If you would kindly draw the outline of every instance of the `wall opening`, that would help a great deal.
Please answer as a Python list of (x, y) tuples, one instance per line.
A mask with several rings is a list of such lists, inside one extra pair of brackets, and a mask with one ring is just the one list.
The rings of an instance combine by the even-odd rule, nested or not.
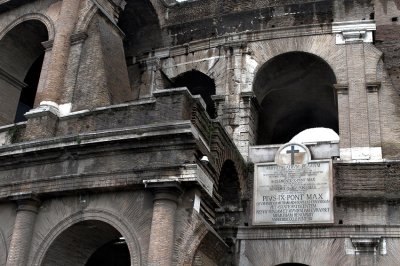
[(215, 95), (216, 92), (215, 83), (213, 79), (197, 70), (192, 70), (183, 73), (177, 76), (173, 81), (173, 87), (187, 87), (189, 91), (190, 91), (192, 95), (200, 95), (206, 104), (206, 110), (211, 118), (216, 118), (216, 111), (215, 107), (214, 102), (210, 96)]
[(47, 251), (43, 260), (42, 266), (59, 266), (63, 265), (78, 266), (130, 266), (130, 256), (128, 247), (122, 235), (113, 227), (105, 222), (93, 220), (88, 220), (74, 224), (59, 235), (52, 243)]
[(274, 57), (263, 65), (258, 72), (254, 82), (253, 89), (261, 108), (259, 115), (257, 138), (256, 145), (277, 144), (281, 144), (287, 142), (298, 133), (308, 128), (321, 127), (329, 128), (338, 133), (338, 113), (336, 92), (333, 85), (336, 84), (336, 78), (333, 71), (325, 61), (314, 55), (303, 52), (291, 52)]
[(42, 42), (48, 40), (48, 32), (46, 26), (41, 22), (37, 20), (29, 20), (21, 23), (10, 30), (0, 41), (0, 97), (1, 101), (0, 108), (0, 125), (23, 121), (26, 120), (23, 114), (33, 107), (37, 88), (40, 76), (45, 51)]
[(134, 99), (140, 98), (144, 91), (147, 91), (146, 88), (141, 88), (148, 86), (148, 77), (143, 77), (144, 70), (143, 66), (135, 57), (145, 54), (151, 53), (155, 49), (162, 47), (163, 43), (163, 36), (158, 16), (152, 4), (149, 0), (131, 0), (127, 2), (124, 10), (121, 14), (119, 20), (118, 25), (125, 35), (124, 42), (124, 51), (127, 64), (130, 86), (132, 90)]
[(227, 159), (222, 166), (219, 178), (219, 187), (218, 191), (222, 199), (222, 203), (221, 201), (222, 206), (232, 206), (237, 207), (240, 203), (240, 184), (239, 180), (238, 173), (235, 166), (233, 161)]

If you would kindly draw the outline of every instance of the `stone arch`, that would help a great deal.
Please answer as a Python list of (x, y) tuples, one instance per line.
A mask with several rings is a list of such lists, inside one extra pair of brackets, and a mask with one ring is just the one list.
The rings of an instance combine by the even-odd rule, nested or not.
[(125, 35), (124, 45), (126, 58), (133, 57), (162, 47), (164, 43), (164, 38), (160, 24), (159, 17), (152, 2), (148, 0), (136, 0), (132, 1), (128, 1), (124, 9), (119, 16), (118, 25)]
[[(247, 169), (246, 164), (236, 146), (230, 141), (230, 137), (226, 135), (220, 138), (217, 138), (217, 132), (212, 138), (212, 143), (210, 148), (214, 158), (218, 159), (214, 161), (215, 167), (214, 165), (216, 173), (221, 173), (223, 166), (226, 161), (230, 161), (234, 162), (236, 171), (237, 171), (240, 185), (240, 198), (245, 194), (246, 186)], [(220, 134), (228, 134), (224, 131), (221, 131)]]
[(230, 257), (228, 253), (229, 248), (212, 230), (207, 230), (198, 235), (188, 246), (188, 252), (185, 254), (183, 263), (178, 265), (190, 266), (195, 265), (195, 262), (198, 261), (200, 265), (208, 265), (212, 266), (223, 265), (230, 265), (225, 261), (229, 261)]
[(206, 104), (206, 110), (211, 118), (215, 118), (216, 114), (216, 110), (212, 98), (216, 93), (215, 83), (213, 79), (199, 71), (193, 69), (193, 70), (185, 72), (179, 75), (173, 79), (173, 87), (187, 87), (189, 91), (190, 91), (192, 95), (200, 95)]
[(285, 143), (298, 133), (308, 128), (319, 127), (330, 128), (339, 133), (337, 95), (333, 85), (337, 83), (335, 74), (329, 64), (324, 60), (314, 54), (299, 51), (280, 54), (264, 63), (259, 69), (253, 83), (253, 90), (261, 107), (259, 114), (257, 139), (256, 143), (259, 145)]
[(345, 45), (336, 45), (335, 39), (335, 35), (315, 35), (313, 36), (297, 37), (276, 39), (263, 42), (250, 42), (248, 45), (252, 53), (251, 57), (256, 67), (252, 68), (250, 73), (255, 79), (255, 74), (259, 72), (264, 63), (279, 55), (292, 52), (304, 52), (317, 56), (327, 63), (331, 68), (337, 79), (337, 83), (342, 84), (347, 83), (346, 56), (346, 49)]
[(181, 75), (186, 72), (193, 70), (198, 71), (208, 76), (214, 80), (216, 89), (216, 95), (225, 95), (226, 83), (226, 61), (223, 47), (219, 46), (220, 47), (211, 48), (207, 50), (198, 51), (191, 53), (188, 55), (182, 55), (170, 58), (163, 60), (161, 69), (170, 80), (177, 76)]
[(130, 229), (117, 215), (109, 211), (93, 209), (91, 210), (86, 210), (83, 212), (78, 212), (69, 216), (61, 221), (49, 231), (47, 235), (44, 237), (33, 258), (33, 265), (38, 266), (43, 265), (47, 252), (58, 236), (59, 236), (69, 228), (76, 224), (86, 221), (99, 221), (109, 225), (116, 229), (125, 239), (129, 249), (131, 265), (142, 265), (141, 253), (141, 249), (135, 232)]
[(46, 15), (39, 13), (30, 13), (22, 16), (16, 19), (9, 24), (1, 31), (0, 32), (0, 40), (11, 30), (21, 23), (22, 23), (29, 20), (37, 20), (41, 22), (46, 26), (48, 34), (48, 39), (50, 40), (54, 39), (55, 33), (55, 29), (54, 22)]
[(51, 22), (46, 16), (39, 14), (29, 14), (18, 19), (9, 25), (6, 32), (0, 40), (0, 56), (2, 59), (0, 62), (0, 90), (1, 98), (7, 98), (7, 103), (4, 102), (0, 108), (0, 123), (6, 124), (25, 120), (23, 114), (33, 107), (41, 73), (45, 50), (42, 43), (48, 40), (51, 36), (49, 30), (54, 31)]

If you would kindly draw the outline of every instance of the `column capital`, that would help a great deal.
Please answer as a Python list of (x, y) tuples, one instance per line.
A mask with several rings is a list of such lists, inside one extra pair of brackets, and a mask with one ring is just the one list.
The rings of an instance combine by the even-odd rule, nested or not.
[(348, 89), (349, 85), (347, 84), (335, 84), (333, 85), (336, 90), (337, 94), (348, 94)]
[(20, 211), (31, 211), (37, 213), (41, 200), (34, 194), (28, 193), (30, 194), (25, 194), (13, 195), (8, 198), (9, 200), (14, 201), (17, 203), (17, 212)]
[(177, 202), (179, 197), (183, 192), (184, 190), (179, 182), (175, 181), (167, 181), (144, 180), (145, 187), (149, 189), (153, 192), (154, 196), (154, 201), (159, 200), (169, 200), (175, 202)]
[(366, 82), (366, 87), (368, 92), (372, 93), (373, 92), (378, 92), (381, 86), (381, 82), (368, 82), (367, 84)]

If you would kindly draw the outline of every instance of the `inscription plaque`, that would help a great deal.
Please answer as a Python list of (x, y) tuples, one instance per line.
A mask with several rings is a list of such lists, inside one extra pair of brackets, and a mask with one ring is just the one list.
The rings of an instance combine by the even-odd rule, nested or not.
[(333, 223), (333, 205), (332, 182), (332, 164), (331, 160), (317, 160), (311, 161), (311, 156), (307, 147), (303, 145), (289, 143), (281, 147), (277, 152), (274, 163), (263, 163), (255, 164), (253, 219), (253, 224), (258, 225), (287, 224)]

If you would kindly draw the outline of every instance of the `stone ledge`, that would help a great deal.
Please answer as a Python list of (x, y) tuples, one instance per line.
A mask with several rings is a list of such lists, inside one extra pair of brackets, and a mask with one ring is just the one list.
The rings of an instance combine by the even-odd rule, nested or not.
[[(344, 225), (340, 226), (336, 225), (329, 226), (323, 225), (323, 226), (315, 224), (315, 225), (302, 226), (302, 225), (297, 226), (275, 227), (247, 227), (241, 226), (238, 228), (237, 239), (244, 240), (278, 239), (299, 239), (322, 238), (335, 238), (362, 237), (366, 238), (379, 236), (381, 237), (400, 238), (400, 225), (393, 226), (359, 225)], [(219, 231), (229, 230), (228, 229), (220, 228)]]

